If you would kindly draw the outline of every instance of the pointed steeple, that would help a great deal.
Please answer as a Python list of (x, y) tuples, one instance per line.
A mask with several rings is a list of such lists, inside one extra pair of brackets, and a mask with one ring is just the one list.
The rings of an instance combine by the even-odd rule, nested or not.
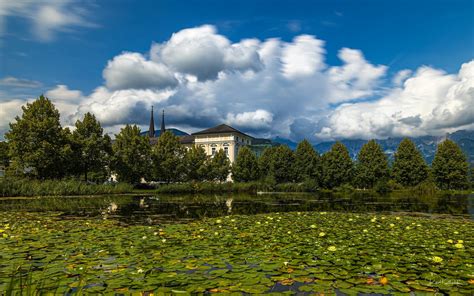
[(162, 112), (161, 130), (161, 131), (160, 135), (164, 134), (165, 130), (166, 132), (165, 125), (164, 110)]
[(152, 105), (151, 112), (150, 123), (148, 135), (150, 138), (155, 137), (155, 128), (153, 112), (153, 107)]

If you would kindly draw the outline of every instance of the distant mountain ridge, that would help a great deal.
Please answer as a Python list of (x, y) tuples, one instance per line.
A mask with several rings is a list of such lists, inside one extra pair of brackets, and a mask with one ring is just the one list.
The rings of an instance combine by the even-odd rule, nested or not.
[[(166, 131), (169, 131), (176, 136), (182, 136), (189, 135), (189, 134), (181, 130), (174, 128), (167, 128)], [(159, 137), (161, 133), (161, 130), (155, 130), (154, 136), (157, 137)], [(148, 131), (143, 131), (145, 132), (142, 132), (139, 134), (143, 136), (148, 135)]]
[[(427, 162), (431, 163), (435, 155), (437, 144), (446, 138), (451, 139), (459, 145), (466, 155), (471, 165), (474, 165), (474, 130), (460, 130), (443, 136), (432, 136), (410, 137), (420, 151)], [(380, 140), (376, 140), (382, 147), (386, 155), (392, 160), (399, 144), (404, 139), (401, 137), (394, 138), (390, 138)], [(361, 148), (368, 140), (356, 139), (344, 139), (340, 141), (348, 148), (351, 158), (356, 159), (358, 153)], [(313, 146), (320, 154), (327, 152), (336, 141), (321, 142)], [(292, 149), (296, 149), (297, 143), (287, 139), (277, 137), (272, 141), (287, 145)]]

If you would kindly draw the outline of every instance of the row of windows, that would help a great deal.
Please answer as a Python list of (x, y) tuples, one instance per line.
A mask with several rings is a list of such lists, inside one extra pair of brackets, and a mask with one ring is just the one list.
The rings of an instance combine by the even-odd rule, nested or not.
[[(216, 147), (212, 147), (211, 150), (212, 155), (213, 157), (216, 153), (217, 152)], [(229, 156), (229, 152), (228, 147), (224, 147), (224, 149), (226, 156)]]

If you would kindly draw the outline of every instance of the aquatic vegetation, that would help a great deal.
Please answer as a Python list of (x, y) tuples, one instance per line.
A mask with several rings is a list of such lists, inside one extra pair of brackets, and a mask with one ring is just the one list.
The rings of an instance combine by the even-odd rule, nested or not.
[[(323, 292), (330, 295), (336, 291), (352, 294), (356, 292), (391, 294), (411, 292), (426, 293), (474, 294), (474, 248), (473, 221), (460, 218), (430, 218), (403, 216), (399, 219), (390, 215), (363, 215), (329, 212), (304, 212), (276, 213), (250, 216), (238, 215), (205, 219), (184, 224), (154, 225), (127, 225), (117, 221), (99, 218), (68, 219), (57, 212), (44, 213), (2, 212), (0, 216), (0, 228), (5, 237), (0, 237), (0, 291), (17, 291), (28, 288), (36, 291), (60, 293), (120, 293), (152, 291), (159, 294), (217, 292), (257, 293), (290, 291), (296, 293)], [(447, 237), (463, 247), (459, 248), (447, 241)], [(419, 225), (410, 229), (405, 227)]]

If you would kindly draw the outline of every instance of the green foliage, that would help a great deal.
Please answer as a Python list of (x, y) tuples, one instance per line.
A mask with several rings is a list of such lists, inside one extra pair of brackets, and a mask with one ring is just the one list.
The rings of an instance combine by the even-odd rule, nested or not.
[(209, 168), (208, 163), (209, 159), (205, 152), (203, 148), (199, 146), (194, 145), (184, 154), (184, 159), (185, 181), (202, 181), (207, 179), (209, 174)]
[(4, 141), (3, 141), (1, 142), (0, 143), (0, 166), (4, 167), (5, 168), (9, 166), (10, 159), (9, 152), (9, 147), (8, 142)]
[(230, 170), (230, 162), (224, 150), (220, 149), (221, 150), (217, 151), (211, 159), (209, 163), (209, 176), (211, 180), (214, 180), (222, 182), (226, 181), (227, 177), (229, 176)]
[[(106, 168), (108, 165), (112, 151), (111, 140), (108, 135), (103, 136), (103, 129), (92, 113), (85, 113), (83, 120), (77, 120), (75, 124), (76, 129), (73, 131), (72, 135), (73, 149), (75, 153), (76, 167), (84, 176), (85, 181), (87, 181), (89, 172), (93, 172), (106, 177)], [(102, 180), (105, 179), (103, 176)]]
[(275, 185), (279, 183), (283, 183), (295, 181), (295, 174), (294, 165), (295, 159), (294, 154), (289, 147), (285, 145), (279, 146), (266, 148), (258, 159), (258, 164), (260, 176), (263, 181), (271, 186)]
[(259, 177), (258, 165), (258, 161), (256, 156), (248, 147), (244, 146), (239, 151), (235, 162), (232, 166), (232, 177), (235, 182), (243, 182), (256, 181)]
[(267, 147), (269, 148), (265, 148), (262, 154), (258, 159), (258, 163), (259, 171), (261, 177), (266, 178), (270, 177), (274, 180), (272, 176), (271, 175), (272, 166), (273, 166), (274, 155), (276, 151), (277, 147)]
[(184, 162), (185, 148), (180, 143), (178, 137), (169, 131), (167, 131), (160, 136), (156, 144), (152, 149), (153, 173), (153, 178), (156, 180), (164, 181), (168, 183), (172, 182), (176, 182), (182, 179), (183, 175), (185, 160)]
[(113, 184), (88, 184), (83, 182), (72, 180), (42, 180), (16, 179), (8, 178), (6, 179), (0, 179), (0, 196), (4, 197), (25, 196), (54, 196), (77, 195), (113, 194), (120, 193), (130, 193), (133, 189), (132, 185), (123, 183)]
[(450, 140), (445, 140), (439, 144), (432, 164), (433, 176), (437, 186), (442, 189), (464, 189), (468, 187), (468, 173), (469, 165), (465, 155), (456, 143)]
[(112, 170), (116, 173), (120, 182), (136, 183), (140, 182), (141, 178), (146, 178), (150, 169), (151, 161), (151, 157), (150, 155), (151, 151), (149, 139), (140, 135), (140, 129), (135, 125), (126, 125), (116, 137), (116, 139), (113, 145), (113, 155), (111, 165)]
[(322, 176), (321, 167), (321, 159), (318, 153), (306, 139), (299, 143), (294, 153), (295, 157), (295, 168), (296, 180), (301, 182), (307, 180), (314, 180), (317, 184), (321, 184), (321, 174)]
[(362, 146), (362, 147), (358, 155), (356, 165), (354, 182), (356, 187), (361, 188), (373, 188), (377, 182), (386, 182), (389, 176), (389, 168), (387, 159), (380, 145), (374, 140), (371, 140)]
[(9, 143), (9, 149), (12, 162), (17, 174), (22, 175), (24, 174), (41, 179), (54, 178), (61, 178), (67, 174), (67, 165), (72, 153), (71, 147), (68, 141), (69, 130), (63, 130), (60, 123), (60, 116), (58, 111), (50, 100), (41, 95), (37, 100), (22, 107), (23, 113), (21, 117), (17, 116), (14, 123), (10, 123), (10, 131), (6, 133), (5, 137)]
[(424, 181), (428, 178), (429, 169), (419, 150), (418, 150), (413, 142), (409, 139), (405, 137), (400, 144), (395, 154), (394, 161), (392, 169), (392, 176), (396, 182), (404, 186), (415, 186)]
[(291, 182), (295, 181), (295, 172), (294, 168), (295, 164), (295, 157), (293, 152), (287, 145), (283, 145), (276, 147), (276, 148), (272, 164), (272, 168), (271, 173), (277, 183)]
[(322, 177), (324, 187), (330, 189), (340, 186), (346, 183), (351, 183), (353, 176), (353, 163), (348, 151), (344, 144), (340, 142), (336, 142), (331, 148), (331, 150), (326, 153), (322, 156), (323, 171), (323, 179)]

